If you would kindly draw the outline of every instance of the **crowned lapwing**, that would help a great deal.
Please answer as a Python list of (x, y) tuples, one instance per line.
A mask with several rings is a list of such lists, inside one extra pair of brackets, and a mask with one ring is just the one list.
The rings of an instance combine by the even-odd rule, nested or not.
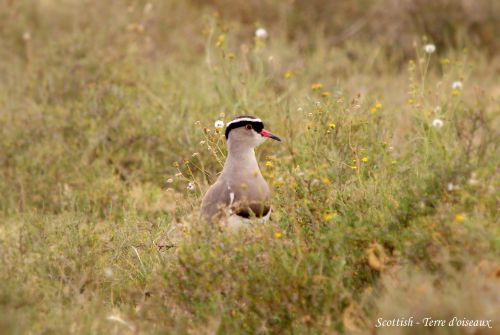
[(266, 130), (261, 119), (251, 116), (238, 116), (226, 125), (225, 136), (227, 142), (228, 154), (222, 172), (215, 183), (209, 188), (203, 199), (201, 213), (203, 218), (211, 222), (217, 221), (226, 223), (232, 227), (238, 227), (254, 218), (266, 220), (269, 216), (271, 211), (270, 200), (270, 189), (262, 175), (256, 158), (254, 149), (268, 138), (281, 141), (278, 137)]

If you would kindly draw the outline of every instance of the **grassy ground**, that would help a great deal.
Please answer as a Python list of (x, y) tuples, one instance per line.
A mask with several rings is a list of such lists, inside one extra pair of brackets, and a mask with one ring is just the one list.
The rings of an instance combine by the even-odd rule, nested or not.
[[(300, 3), (247, 1), (238, 6), (227, 1), (145, 2), (128, 1), (25, 1), (0, 2), (0, 333), (12, 334), (300, 333), (465, 334), (467, 328), (410, 328), (374, 329), (377, 318), (410, 317), (493, 319), (494, 329), (480, 329), (476, 334), (497, 334), (500, 324), (500, 229), (498, 219), (499, 63), (495, 33), (498, 6), (492, 1), (482, 1), (470, 8), (447, 1), (422, 1), (422, 7), (384, 2), (340, 2), (337, 7), (322, 2)], [(240, 114), (258, 115), (284, 142), (265, 144), (257, 150), (264, 175), (273, 187), (273, 214), (270, 222), (236, 234), (200, 223), (197, 213), (203, 192), (221, 169), (225, 154), (225, 141), (213, 124)], [(262, 25), (269, 31), (267, 39), (255, 39), (254, 30)], [(430, 10), (439, 4), (447, 8), (445, 18)], [(433, 54), (423, 52), (426, 43), (437, 43)]]

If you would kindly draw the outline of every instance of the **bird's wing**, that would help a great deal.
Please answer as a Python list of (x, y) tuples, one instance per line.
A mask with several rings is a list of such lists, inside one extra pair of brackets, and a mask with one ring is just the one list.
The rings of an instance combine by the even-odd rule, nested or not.
[(204, 219), (210, 220), (216, 215), (220, 212), (221, 208), (225, 207), (229, 207), (234, 199), (234, 192), (231, 197), (231, 191), (227, 184), (223, 180), (219, 180), (211, 186), (206, 193), (202, 201), (201, 214)]

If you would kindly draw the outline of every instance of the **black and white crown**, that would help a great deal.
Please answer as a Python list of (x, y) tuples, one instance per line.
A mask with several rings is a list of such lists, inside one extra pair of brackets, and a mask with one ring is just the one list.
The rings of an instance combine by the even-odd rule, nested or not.
[(228, 123), (227, 122), (225, 133), (226, 140), (227, 139), (231, 130), (236, 129), (234, 128), (244, 127), (249, 124), (251, 125), (254, 130), (258, 133), (259, 133), (264, 129), (264, 125), (261, 119), (253, 116), (238, 116)]

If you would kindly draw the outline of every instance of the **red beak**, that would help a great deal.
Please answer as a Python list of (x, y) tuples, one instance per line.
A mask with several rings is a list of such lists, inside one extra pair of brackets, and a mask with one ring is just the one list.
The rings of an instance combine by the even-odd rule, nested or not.
[(281, 139), (275, 135), (265, 129), (264, 129), (259, 133), (264, 137), (265, 137), (273, 139), (279, 141), (281, 141)]

